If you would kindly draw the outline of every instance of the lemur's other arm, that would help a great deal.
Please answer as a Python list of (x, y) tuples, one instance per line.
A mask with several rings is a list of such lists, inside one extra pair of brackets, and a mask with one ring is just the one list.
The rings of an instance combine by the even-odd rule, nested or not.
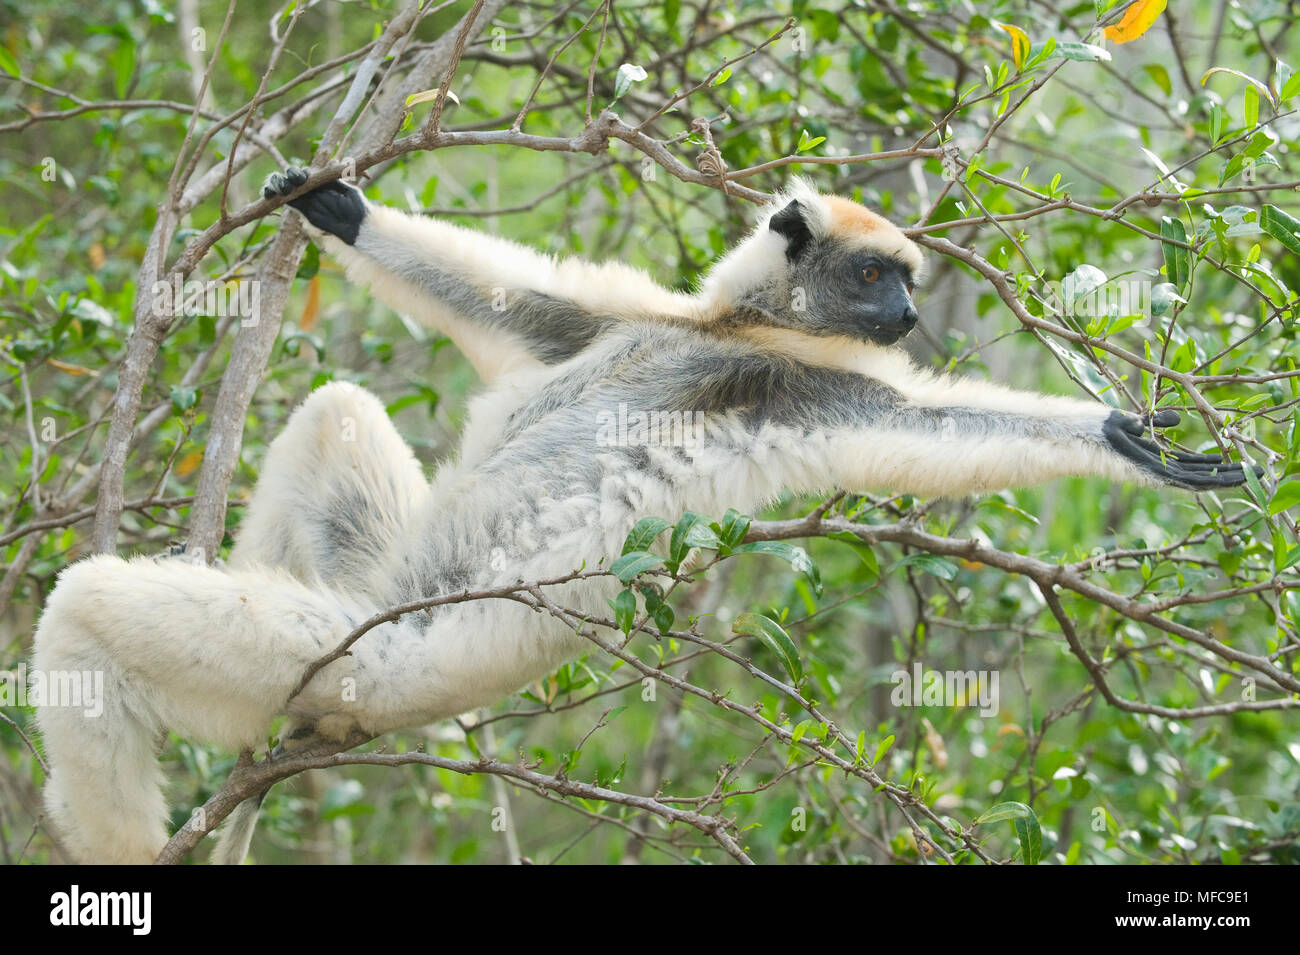
[[(452, 339), (486, 382), (516, 368), (566, 361), (622, 316), (687, 314), (689, 298), (664, 289), (640, 271), (617, 263), (599, 265), (576, 259), (558, 261), (512, 242), (423, 216), (411, 215), (367, 201), (359, 190), (335, 180), (289, 201), (314, 226), (313, 237), (346, 268), (350, 278), (367, 286), (390, 307), (432, 325)], [(267, 197), (291, 195), (308, 179), (306, 170), (293, 168), (269, 178), (263, 193)]]
[(902, 356), (887, 356), (879, 375), (752, 356), (718, 370), (706, 365), (688, 390), (696, 404), (737, 411), (758, 439), (770, 437), (774, 450), (789, 440), (792, 470), (785, 483), (803, 491), (830, 483), (853, 490), (888, 490), (926, 495), (957, 496), (1038, 484), (1065, 476), (1097, 476), (1115, 480), (1202, 490), (1238, 486), (1246, 480), (1242, 465), (1214, 455), (1162, 449), (1150, 439), (1152, 429), (1172, 427), (1180, 420), (1177, 412), (1164, 408), (1148, 419), (1082, 400), (1023, 392), (911, 369)]

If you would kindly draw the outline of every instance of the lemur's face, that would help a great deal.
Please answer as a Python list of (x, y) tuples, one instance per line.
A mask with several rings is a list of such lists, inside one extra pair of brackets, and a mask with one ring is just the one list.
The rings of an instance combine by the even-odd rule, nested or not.
[(829, 225), (817, 230), (808, 225), (808, 212), (795, 200), (771, 218), (769, 227), (787, 238), (787, 268), (792, 300), (790, 318), (797, 327), (812, 334), (842, 336), (886, 346), (896, 343), (914, 328), (919, 318), (912, 299), (916, 274), (921, 265), (919, 250), (889, 222), (849, 200), (826, 197)]
[(908, 334), (917, 324), (918, 314), (912, 300), (914, 281), (912, 269), (897, 258), (869, 249), (836, 248), (831, 241), (806, 271), (816, 274), (813, 287), (822, 290), (810, 298), (808, 309), (824, 332), (865, 340), (884, 346), (893, 344)]

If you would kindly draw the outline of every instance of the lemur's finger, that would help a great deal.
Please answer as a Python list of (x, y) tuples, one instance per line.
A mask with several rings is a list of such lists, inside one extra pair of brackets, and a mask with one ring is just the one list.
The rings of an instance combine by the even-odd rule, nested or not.
[(1156, 428), (1167, 428), (1177, 426), (1180, 422), (1181, 418), (1178, 412), (1172, 409), (1162, 409), (1157, 411), (1152, 415), (1144, 416), (1144, 421), (1150, 426)]
[(1162, 409), (1152, 414), (1144, 414), (1140, 416), (1119, 412), (1120, 418), (1117, 423), (1126, 431), (1136, 436), (1141, 436), (1152, 428), (1162, 429), (1176, 426), (1180, 423), (1181, 417), (1178, 412), (1172, 409)]
[[(365, 201), (359, 190), (335, 179), (289, 201), (289, 205), (304, 215), (313, 226), (339, 238), (350, 245), (355, 244), (365, 212)], [(271, 174), (262, 191), (266, 198), (288, 195), (300, 188), (307, 181), (309, 174), (305, 169), (293, 167), (282, 173)]]
[(1171, 454), (1178, 460), (1185, 463), (1200, 463), (1219, 464), (1228, 463), (1228, 459), (1221, 455), (1212, 453), (1203, 454), (1187, 452), (1175, 451), (1176, 452), (1165, 452)]
[(290, 167), (283, 173), (272, 173), (268, 178), (264, 186), (263, 193), (264, 198), (286, 195), (301, 187), (307, 180), (309, 174), (307, 170), (299, 167)]
[(1163, 451), (1156, 444), (1133, 435), (1128, 417), (1111, 417), (1103, 428), (1103, 433), (1113, 449), (1122, 456), (1167, 483), (1193, 490), (1217, 487), (1238, 486), (1246, 481), (1242, 466), (1210, 455), (1185, 455), (1179, 452)]

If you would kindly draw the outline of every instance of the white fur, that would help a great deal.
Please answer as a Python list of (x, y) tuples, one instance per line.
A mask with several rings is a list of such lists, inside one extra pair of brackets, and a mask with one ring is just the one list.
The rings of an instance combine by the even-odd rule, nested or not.
[[(558, 575), (614, 557), (636, 516), (758, 507), (786, 488), (808, 493), (835, 485), (957, 495), (1080, 473), (1132, 479), (1139, 473), (1100, 443), (1101, 406), (1016, 392), (920, 372), (898, 351), (770, 329), (748, 332), (750, 345), (881, 378), (915, 404), (1033, 412), (1053, 425), (1049, 433), (1003, 441), (956, 439), (941, 446), (925, 435), (874, 428), (803, 433), (803, 428), (766, 427), (750, 434), (730, 415), (715, 416), (689, 466), (668, 453), (654, 458), (668, 482), (626, 467), (622, 457), (597, 454), (600, 486), (513, 505), (534, 474), (494, 475), (478, 466), (493, 452), (513, 413), (574, 363), (545, 366), (510, 332), (478, 327), (350, 246), (325, 236), (321, 242), (383, 301), (448, 333), (491, 388), (472, 402), (463, 453), (430, 484), (374, 397), (350, 385), (330, 384), (311, 395), (271, 446), (229, 565), (219, 570), (182, 561), (93, 557), (65, 569), (48, 601), (36, 635), (35, 667), (103, 671), (108, 692), (104, 715), (92, 719), (73, 707), (44, 706), (37, 715), (53, 771), (46, 793), (51, 822), (66, 848), (80, 861), (148, 863), (164, 845), (166, 808), (154, 744), (167, 730), (234, 750), (259, 744), (305, 670), (367, 616), (391, 604), (400, 574), (441, 552), (464, 558), (478, 587)], [(489, 704), (547, 673), (588, 645), (556, 620), (507, 600), (458, 604), (384, 625), (364, 636), (349, 656), (328, 666), (286, 710), (292, 718), (336, 739), (356, 727), (379, 734)], [(488, 296), (496, 286), (537, 290), (625, 319), (659, 316), (706, 321), (783, 263), (784, 241), (762, 226), (714, 269), (696, 297), (673, 294), (627, 266), (555, 261), (500, 239), (370, 206), (367, 224), (461, 275), (466, 286)], [(356, 552), (322, 551), (321, 507), (334, 498), (369, 501)], [(561, 604), (603, 613), (618, 584), (602, 578), (559, 587), (552, 597)], [(508, 562), (484, 561), (476, 549), (508, 515)], [(240, 809), (221, 857), (241, 858), (256, 807)], [(832, 229), (832, 209), (801, 183), (790, 191), (811, 209), (816, 229)], [(865, 239), (910, 257), (916, 250), (896, 231), (875, 228)], [(548, 477), (566, 462), (547, 461), (535, 476)]]

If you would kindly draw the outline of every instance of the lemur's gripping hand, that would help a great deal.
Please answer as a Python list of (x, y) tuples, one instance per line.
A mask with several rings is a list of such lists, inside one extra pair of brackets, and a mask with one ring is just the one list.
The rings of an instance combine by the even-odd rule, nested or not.
[[(340, 239), (349, 245), (354, 245), (366, 214), (366, 202), (358, 190), (336, 179), (291, 200), (287, 204), (304, 215), (313, 226)], [(273, 173), (267, 180), (263, 190), (264, 199), (290, 195), (307, 181), (308, 171), (301, 168), (289, 168), (283, 173)]]
[[(1192, 490), (1242, 485), (1246, 479), (1242, 465), (1229, 462), (1217, 455), (1206, 455), (1162, 450), (1154, 443), (1142, 437), (1149, 427), (1161, 428), (1174, 427), (1181, 419), (1177, 412), (1166, 409), (1149, 416), (1139, 417), (1117, 410), (1110, 413), (1102, 428), (1104, 437), (1115, 451), (1164, 483)], [(1255, 465), (1257, 474), (1263, 470)]]

